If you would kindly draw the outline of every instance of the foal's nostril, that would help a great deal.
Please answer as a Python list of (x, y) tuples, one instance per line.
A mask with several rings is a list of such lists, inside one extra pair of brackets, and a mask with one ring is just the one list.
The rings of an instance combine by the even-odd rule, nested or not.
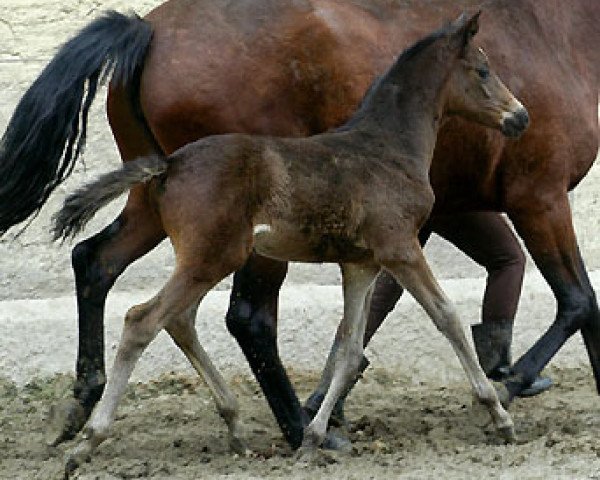
[(529, 116), (527, 110), (524, 108), (520, 108), (520, 109), (505, 117), (503, 122), (502, 129), (503, 134), (510, 137), (517, 137), (522, 134), (527, 127), (529, 123)]
[(523, 130), (524, 129), (528, 126), (529, 122), (529, 116), (527, 110), (524, 108), (520, 108), (515, 114), (515, 116), (518, 121), (522, 126)]

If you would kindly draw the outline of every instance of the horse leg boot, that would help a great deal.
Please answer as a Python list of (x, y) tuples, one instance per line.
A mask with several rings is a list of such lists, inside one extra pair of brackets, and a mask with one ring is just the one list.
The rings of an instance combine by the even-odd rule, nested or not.
[(186, 356), (194, 368), (203, 378), (210, 390), (215, 401), (217, 410), (228, 426), (229, 432), (229, 446), (236, 453), (246, 456), (252, 453), (243, 439), (243, 430), (239, 420), (239, 406), (235, 395), (229, 388), (227, 384), (206, 353), (199, 342), (195, 325), (195, 319), (199, 301), (182, 315), (165, 327), (170, 336)]
[[(500, 382), (510, 376), (511, 372), (511, 351), (513, 324), (513, 320), (502, 320), (504, 321), (485, 322), (471, 327), (475, 350), (478, 356), (479, 362), (487, 377), (494, 381)], [(522, 397), (533, 396), (543, 392), (550, 388), (552, 384), (552, 380), (548, 377), (544, 377), (538, 375), (529, 387), (523, 390), (518, 395)]]
[(395, 261), (391, 260), (382, 261), (382, 265), (393, 274), (399, 284), (408, 290), (426, 311), (436, 326), (450, 342), (463, 368), (479, 402), (487, 408), (498, 431), (508, 441), (514, 441), (515, 437), (513, 421), (500, 402), (496, 391), (485, 375), (475, 356), (474, 352), (468, 343), (453, 305), (447, 298), (437, 283), (426, 261), (420, 248), (416, 243), (401, 255), (404, 260)]
[(371, 264), (342, 264), (344, 302), (344, 315), (340, 325), (341, 336), (338, 347), (334, 352), (333, 367), (332, 371), (326, 369), (323, 373), (322, 384), (330, 384), (319, 409), (310, 424), (305, 428), (302, 446), (304, 450), (314, 449), (322, 444), (325, 439), (330, 415), (340, 395), (349, 389), (356, 377), (363, 354), (363, 342), (366, 323), (366, 311), (368, 307), (371, 288), (379, 270), (378, 266)]

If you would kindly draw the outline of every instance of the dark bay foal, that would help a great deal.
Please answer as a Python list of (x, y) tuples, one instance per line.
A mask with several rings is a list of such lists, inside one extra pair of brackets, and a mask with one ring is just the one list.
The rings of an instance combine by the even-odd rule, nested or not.
[(400, 56), (391, 68), (371, 86), (359, 109), (344, 126), (332, 132), (301, 139), (236, 134), (210, 137), (189, 144), (168, 157), (150, 156), (130, 162), (71, 195), (55, 219), (55, 238), (67, 238), (77, 233), (97, 210), (139, 183), (147, 183), (156, 214), (176, 252), (176, 269), (158, 295), (128, 311), (115, 362), (102, 397), (83, 431), (83, 438), (71, 455), (67, 468), (71, 471), (106, 438), (119, 402), (138, 357), (164, 327), (213, 390), (220, 412), (228, 424), (234, 448), (242, 449), (236, 400), (200, 346), (191, 316), (186, 315), (219, 281), (242, 266), (253, 249), (264, 256), (289, 261), (340, 263), (343, 277), (344, 315), (340, 328), (343, 333), (332, 368), (324, 373), (330, 386), (321, 407), (304, 432), (303, 447), (316, 448), (325, 437), (329, 416), (340, 394), (352, 383), (362, 357), (362, 344), (373, 283), (381, 268), (388, 272), (415, 297), (451, 343), (480, 402), (487, 407), (498, 430), (508, 439), (514, 438), (513, 423), (475, 358), (453, 307), (431, 274), (416, 235), (431, 211), (434, 199), (428, 175), (439, 126), (446, 115), (459, 115), (511, 135), (519, 135), (528, 125), (528, 113), (491, 71), (484, 52), (471, 44), (479, 15), (468, 19), (464, 17), (419, 41)]

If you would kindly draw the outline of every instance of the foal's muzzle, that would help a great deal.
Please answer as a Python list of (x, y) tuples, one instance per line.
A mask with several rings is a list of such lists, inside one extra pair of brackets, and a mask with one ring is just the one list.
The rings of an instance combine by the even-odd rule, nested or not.
[(523, 106), (517, 110), (509, 114), (505, 114), (505, 118), (503, 120), (502, 128), (502, 132), (505, 136), (512, 137), (517, 137), (523, 133), (528, 126), (529, 122), (529, 116), (527, 111)]

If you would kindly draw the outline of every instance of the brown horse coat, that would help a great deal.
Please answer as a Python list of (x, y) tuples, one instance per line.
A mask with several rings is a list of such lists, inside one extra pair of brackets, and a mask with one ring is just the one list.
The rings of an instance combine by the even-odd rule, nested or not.
[[(480, 402), (487, 407), (498, 430), (510, 440), (514, 439), (513, 424), (467, 343), (459, 319), (430, 272), (416, 237), (435, 201), (427, 176), (438, 131), (443, 116), (456, 113), (516, 136), (525, 129), (529, 120), (526, 111), (490, 70), (484, 53), (470, 44), (477, 25), (478, 14), (468, 21), (465, 17), (418, 42), (403, 53), (385, 75), (375, 81), (356, 113), (343, 127), (333, 132), (297, 139), (232, 134), (201, 139), (184, 147), (162, 161), (155, 156), (140, 159), (69, 196), (57, 217), (55, 232), (58, 237), (74, 234), (101, 206), (139, 182), (147, 182), (157, 217), (172, 242), (176, 256), (175, 272), (158, 294), (149, 301), (130, 310), (108, 384), (85, 429), (86, 434), (71, 456), (66, 470), (71, 471), (105, 439), (131, 371), (144, 348), (165, 327), (213, 389), (220, 409), (223, 396), (220, 377), (201, 365), (199, 345), (191, 319), (185, 315), (218, 282), (245, 263), (253, 248), (261, 254), (286, 260), (339, 262), (344, 283), (344, 317), (341, 323), (342, 336), (332, 370), (323, 374), (330, 384), (323, 403), (305, 431), (303, 446), (312, 449), (323, 444), (330, 414), (341, 393), (347, 390), (358, 372), (372, 287), (381, 267), (385, 269), (418, 300), (453, 347)], [(237, 434), (235, 410), (228, 420), (232, 437)], [(184, 348), (191, 340), (196, 348)]]

